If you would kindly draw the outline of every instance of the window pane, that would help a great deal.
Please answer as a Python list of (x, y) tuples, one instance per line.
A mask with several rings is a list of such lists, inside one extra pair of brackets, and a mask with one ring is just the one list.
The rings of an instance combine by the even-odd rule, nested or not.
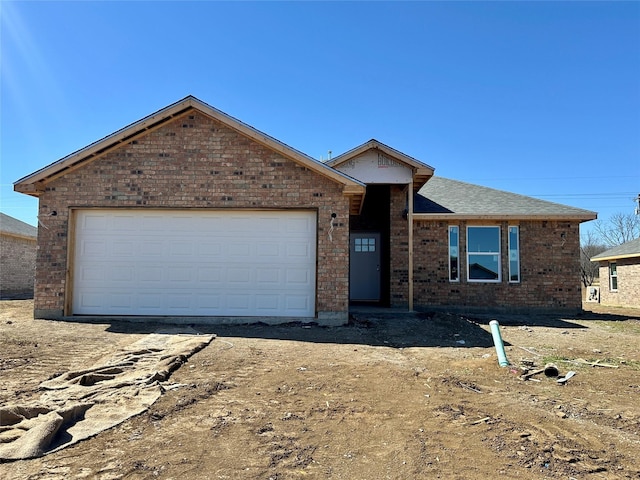
[(501, 280), (500, 237), (500, 227), (496, 226), (484, 226), (479, 227), (467, 227), (467, 268), (469, 281), (483, 281), (492, 282)]
[(610, 290), (614, 291), (617, 290), (617, 263), (613, 262), (609, 264), (610, 272)]
[(511, 282), (520, 282), (519, 259), (519, 229), (517, 226), (509, 227), (509, 278)]
[(459, 281), (458, 249), (459, 251), (459, 230), (457, 226), (450, 226), (449, 229), (449, 265), (450, 281)]
[(500, 249), (499, 240), (499, 227), (468, 227), (468, 244), (467, 246), (468, 252), (476, 252), (499, 253)]
[(457, 247), (458, 245), (458, 237), (459, 233), (458, 231), (458, 227), (450, 227), (450, 241), (449, 245), (452, 247)]
[(469, 254), (469, 280), (499, 280), (499, 255), (483, 255)]

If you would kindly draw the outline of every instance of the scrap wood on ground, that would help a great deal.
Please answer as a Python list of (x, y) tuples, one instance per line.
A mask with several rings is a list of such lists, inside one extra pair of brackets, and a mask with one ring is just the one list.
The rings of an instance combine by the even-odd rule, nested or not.
[(164, 389), (163, 382), (192, 355), (206, 346), (214, 339), (216, 335), (199, 335), (191, 328), (186, 335), (184, 329), (180, 331), (168, 331), (151, 334), (108, 357), (85, 369), (65, 373), (40, 384), (40, 389), (44, 391), (38, 400), (29, 404), (0, 406), (0, 462), (43, 456), (95, 435), (147, 410), (161, 395)]

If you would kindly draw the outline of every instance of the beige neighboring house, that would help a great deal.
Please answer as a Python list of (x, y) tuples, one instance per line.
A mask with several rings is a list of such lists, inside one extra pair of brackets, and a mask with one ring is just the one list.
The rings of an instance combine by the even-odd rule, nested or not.
[(599, 262), (600, 290), (600, 303), (605, 305), (640, 308), (640, 237), (605, 251), (591, 258), (591, 262)]
[(111, 317), (169, 318), (173, 321), (241, 322), (258, 321), (270, 322), (309, 321), (329, 326), (348, 323), (350, 305), (361, 303), (408, 309), (531, 310), (576, 312), (581, 309), (579, 223), (597, 218), (593, 212), (436, 176), (433, 167), (376, 140), (370, 140), (325, 163), (319, 161), (191, 96), (189, 96), (113, 133), (15, 182), (15, 191), (39, 198), (40, 231), (34, 314), (40, 318)]
[(37, 228), (10, 216), (0, 212), (0, 298), (32, 298), (34, 291), (34, 283), (37, 243)]

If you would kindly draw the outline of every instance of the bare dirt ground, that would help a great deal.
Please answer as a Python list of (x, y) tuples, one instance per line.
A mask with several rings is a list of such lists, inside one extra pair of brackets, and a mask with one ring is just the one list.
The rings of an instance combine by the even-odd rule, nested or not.
[[(640, 311), (584, 306), (593, 310), (572, 318), (545, 316), (468, 316), (437, 313), (406, 314), (373, 312), (356, 314), (348, 327), (330, 328), (299, 324), (280, 326), (196, 326), (200, 331), (219, 335), (211, 344), (190, 358), (170, 379), (186, 385), (166, 392), (148, 411), (94, 437), (44, 457), (0, 464), (0, 479), (98, 478), (103, 479), (402, 479), (425, 478), (467, 479), (506, 478), (541, 479), (640, 479)], [(32, 300), (0, 301), (0, 405), (24, 402), (39, 397), (38, 384), (54, 375), (90, 364), (154, 331), (157, 326), (119, 323), (93, 324), (32, 320)], [(526, 382), (518, 378), (523, 360), (539, 367), (554, 361), (563, 376), (569, 369), (578, 373), (563, 386), (541, 374)], [(498, 365), (488, 322), (497, 317), (512, 367), (502, 368)], [(576, 359), (607, 364), (618, 368), (586, 365)]]

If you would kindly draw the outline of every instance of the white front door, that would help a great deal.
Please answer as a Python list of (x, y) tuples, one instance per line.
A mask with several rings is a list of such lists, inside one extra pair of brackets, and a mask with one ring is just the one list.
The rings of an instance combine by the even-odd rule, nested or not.
[(89, 209), (76, 211), (72, 314), (115, 315), (203, 316), (256, 316), (315, 317), (316, 263), (316, 212), (292, 210), (271, 211), (237, 210), (202, 210)]

